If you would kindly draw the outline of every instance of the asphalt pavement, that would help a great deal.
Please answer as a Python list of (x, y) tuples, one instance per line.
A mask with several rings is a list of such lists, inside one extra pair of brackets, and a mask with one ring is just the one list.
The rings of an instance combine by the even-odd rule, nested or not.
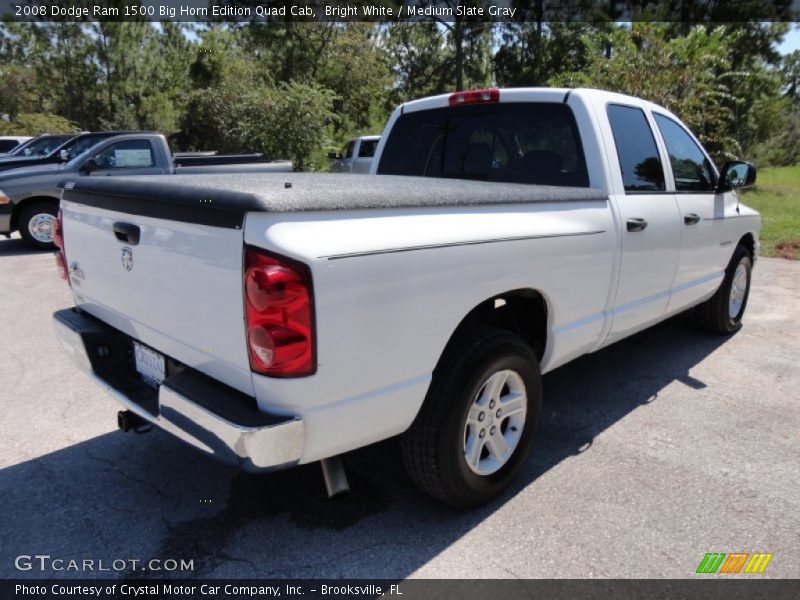
[[(763, 258), (758, 261), (743, 330), (731, 337), (717, 337), (699, 331), (682, 315), (546, 375), (544, 408), (535, 446), (518, 480), (502, 497), (485, 507), (468, 512), (452, 510), (420, 493), (405, 475), (395, 439), (347, 455), (352, 494), (328, 501), (318, 464), (257, 477), (220, 465), (158, 430), (142, 435), (116, 431), (116, 404), (68, 360), (54, 337), (50, 314), (72, 303), (68, 288), (57, 276), (52, 253), (30, 251), (16, 238), (0, 243), (0, 577), (93, 577), (92, 571), (16, 570), (17, 556), (48, 555), (53, 559), (102, 561), (163, 559), (193, 559), (193, 571), (171, 573), (183, 577), (534, 578), (622, 577), (627, 578), (725, 577), (694, 574), (707, 552), (766, 552), (774, 555), (763, 575), (745, 577), (799, 577), (800, 565), (800, 262)], [(103, 575), (164, 576), (127, 567)]]

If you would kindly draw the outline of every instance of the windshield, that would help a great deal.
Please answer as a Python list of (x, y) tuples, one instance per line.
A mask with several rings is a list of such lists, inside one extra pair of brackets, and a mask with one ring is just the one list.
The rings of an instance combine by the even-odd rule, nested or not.
[(383, 174), (453, 178), (566, 186), (588, 187), (589, 180), (581, 143), (571, 110), (561, 103), (505, 103), (451, 107), (407, 113), (399, 117), (392, 128), (381, 157), (377, 173)]
[(75, 134), (67, 134), (63, 135), (41, 136), (27, 142), (14, 150), (11, 155), (15, 156), (36, 157), (41, 157), (49, 155), (57, 148), (75, 136)]
[(102, 134), (97, 134), (95, 135), (89, 135), (81, 136), (64, 145), (61, 149), (62, 153), (65, 150), (67, 155), (66, 159), (70, 162), (109, 137), (108, 135)]
[(71, 167), (78, 166), (91, 156), (96, 146), (97, 146), (106, 139), (101, 139), (93, 138), (93, 143), (89, 146), (85, 148), (83, 152), (72, 157), (66, 164), (67, 167)]
[[(74, 158), (70, 159), (65, 166), (67, 168), (80, 166), (92, 153), (92, 150), (94, 150), (94, 146), (90, 147), (86, 151), (79, 154)], [(98, 144), (101, 142), (97, 142)]]

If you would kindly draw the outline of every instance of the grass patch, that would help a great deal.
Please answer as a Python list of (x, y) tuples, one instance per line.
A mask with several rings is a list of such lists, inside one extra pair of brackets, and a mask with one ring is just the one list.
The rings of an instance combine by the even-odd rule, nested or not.
[(800, 165), (789, 167), (775, 167), (759, 169), (755, 189), (742, 191), (741, 202), (759, 211), (762, 216), (762, 227), (760, 235), (761, 246), (761, 254), (765, 256), (778, 256), (786, 258), (800, 259)]

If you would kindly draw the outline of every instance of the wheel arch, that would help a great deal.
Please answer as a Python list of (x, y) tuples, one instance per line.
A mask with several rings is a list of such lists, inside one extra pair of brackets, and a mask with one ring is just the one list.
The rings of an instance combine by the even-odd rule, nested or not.
[(12, 211), (11, 222), (11, 231), (18, 231), (18, 224), (19, 216), (25, 208), (33, 203), (40, 202), (44, 202), (58, 205), (60, 200), (57, 196), (52, 196), (41, 195), (37, 196), (32, 196), (19, 201), (15, 203)]
[(744, 246), (748, 251), (750, 253), (751, 261), (755, 262), (756, 256), (756, 238), (754, 234), (750, 232), (748, 232), (741, 237), (738, 244)]
[(520, 288), (495, 294), (476, 305), (463, 317), (450, 336), (437, 362), (437, 368), (454, 339), (457, 339), (464, 330), (481, 326), (489, 326), (518, 334), (530, 345), (539, 361), (543, 358), (548, 340), (548, 306), (544, 295), (539, 291), (532, 288)]

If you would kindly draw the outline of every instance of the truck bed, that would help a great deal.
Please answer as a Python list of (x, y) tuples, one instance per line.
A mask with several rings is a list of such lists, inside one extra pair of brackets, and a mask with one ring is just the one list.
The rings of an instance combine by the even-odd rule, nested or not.
[(604, 192), (590, 188), (564, 187), (413, 177), (336, 174), (268, 173), (239, 174), (206, 176), (84, 178), (62, 182), (65, 199), (93, 206), (129, 213), (225, 227), (240, 228), (246, 212), (282, 212), (327, 211), (503, 205), (568, 202), (602, 202), (608, 199)]

